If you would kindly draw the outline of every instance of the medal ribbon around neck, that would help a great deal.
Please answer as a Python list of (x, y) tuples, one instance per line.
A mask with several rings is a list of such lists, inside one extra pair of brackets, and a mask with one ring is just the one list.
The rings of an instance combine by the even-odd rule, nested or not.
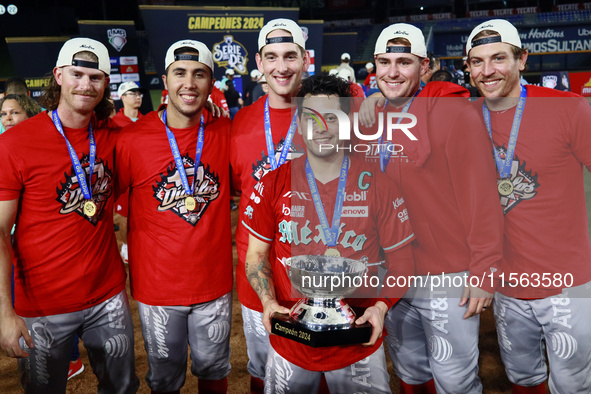
[(492, 133), (491, 118), (490, 111), (486, 105), (486, 100), (483, 101), (483, 113), (485, 124), (493, 146), (493, 150), (497, 167), (501, 180), (508, 179), (510, 178), (510, 173), (515, 151), (521, 121), (526, 100), (527, 94), (526, 88), (522, 85), (520, 96), (514, 117), (507, 148), (505, 160), (501, 159), (498, 151), (494, 144)]
[[(389, 163), (392, 152), (388, 151), (387, 147), (394, 145), (389, 141), (383, 146), (385, 137), (383, 132), (379, 140), (379, 147), (380, 163), (381, 171), (385, 172), (387, 167)], [(402, 113), (405, 114), (407, 113), (413, 101), (423, 89), (419, 89), (406, 105), (402, 108)], [(388, 105), (388, 101), (386, 101), (382, 112), (384, 113)], [(396, 124), (400, 124), (402, 120), (402, 117), (399, 117)], [(394, 48), (393, 46), (388, 48)]]
[(275, 158), (275, 150), (271, 128), (269, 104), (269, 99), (267, 95), (264, 110), (264, 120), (266, 140), (269, 162), (270, 160), (271, 169), (274, 170), (278, 167), (286, 162), (287, 157), (297, 126), (297, 108), (294, 114), (289, 130), (284, 141), (283, 147), (278, 162)]
[(75, 151), (65, 135), (57, 110), (52, 111), (52, 119), (57, 131), (61, 134), (65, 141), (67, 146), (77, 179), (86, 202), (92, 200), (92, 179), (96, 154), (96, 141), (95, 141), (91, 123), (89, 122), (88, 130), (89, 138), (89, 183), (86, 182), (86, 174), (82, 167)]
[(341, 168), (333, 216), (332, 227), (329, 227), (328, 221), (321, 199), (313, 171), (307, 159), (305, 165), (306, 176), (319, 221), (321, 225), (322, 231), (328, 247), (336, 247), (340, 225), (342, 210), (345, 198), (345, 190), (347, 178), (347, 175), (350, 163), (349, 157), (345, 154)]
[(165, 126), (168, 139), (175, 162), (175, 164), (179, 173), (186, 196), (193, 196), (194, 190), (193, 190), (198, 168), (200, 164), (200, 159), (202, 154), (204, 142), (204, 116), (202, 115), (201, 117), (197, 142), (194, 166), (194, 171), (193, 182), (191, 186), (189, 186), (188, 180), (182, 159), (176, 140), (173, 133), (167, 125), (167, 112), (165, 108), (162, 118)]

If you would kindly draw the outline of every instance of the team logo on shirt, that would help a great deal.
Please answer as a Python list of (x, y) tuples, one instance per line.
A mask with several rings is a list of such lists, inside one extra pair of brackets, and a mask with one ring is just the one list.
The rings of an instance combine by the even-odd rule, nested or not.
[[(252, 165), (253, 171), (252, 176), (257, 182), (261, 180), (264, 175), (271, 171), (271, 166), (268, 155), (263, 152), (262, 157), (257, 163)], [(292, 143), (290, 147), (289, 152), (287, 156), (287, 161), (289, 161), (299, 157), (305, 153), (301, 147), (297, 146)], [(278, 143), (275, 149), (275, 156), (276, 160), (279, 160), (284, 143), (283, 137)]]
[[(519, 161), (519, 158), (515, 154), (511, 169), (511, 181), (513, 184), (513, 191), (508, 197), (501, 196), (500, 201), (505, 215), (517, 205), (523, 201), (534, 198), (540, 185), (537, 181), (538, 177), (532, 170), (526, 170), (526, 163)], [(506, 150), (505, 146), (497, 147), (501, 159), (504, 160), (506, 156)]]
[(158, 211), (171, 211), (193, 226), (197, 224), (212, 201), (216, 200), (220, 193), (220, 184), (218, 175), (210, 171), (209, 165), (206, 167), (200, 165), (195, 176), (193, 159), (187, 154), (182, 158), (189, 184), (194, 184), (194, 196), (197, 203), (195, 209), (191, 211), (187, 210), (185, 206), (185, 202), (186, 194), (179, 174), (176, 167), (173, 162), (168, 168), (166, 174), (161, 174), (161, 180), (153, 187), (154, 191), (154, 197), (159, 201)]
[[(61, 203), (62, 207), (59, 212), (64, 215), (74, 212), (95, 226), (98, 223), (102, 216), (106, 202), (113, 192), (112, 179), (112, 173), (107, 164), (100, 158), (96, 158), (94, 166), (91, 184), (92, 184), (92, 198), (97, 207), (97, 213), (91, 217), (84, 214), (83, 209), (85, 198), (80, 187), (74, 168), (70, 167), (69, 173), (65, 173), (65, 182), (60, 182), (60, 186), (57, 189), (57, 201)], [(89, 156), (84, 154), (80, 162), (86, 174), (86, 179), (88, 183), (89, 165)]]

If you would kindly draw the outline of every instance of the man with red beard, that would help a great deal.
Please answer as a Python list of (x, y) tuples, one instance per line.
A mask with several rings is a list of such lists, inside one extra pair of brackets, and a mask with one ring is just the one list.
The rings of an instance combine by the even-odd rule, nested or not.
[[(114, 126), (108, 117), (113, 108), (110, 98), (109, 82), (110, 64), (108, 50), (102, 43), (88, 38), (75, 38), (66, 42), (61, 49), (50, 81), (42, 96), (41, 103), (48, 110), (16, 126), (0, 137), (0, 236), (0, 346), (3, 353), (18, 359), (21, 381), (26, 393), (65, 393), (72, 347), (76, 334), (82, 339), (98, 381), (97, 392), (135, 393), (139, 386), (135, 368), (133, 323), (125, 288), (125, 271), (119, 255), (113, 230), (114, 150), (116, 136), (111, 130)], [(15, 258), (15, 309), (11, 308), (10, 277), (13, 254)], [(12, 247), (10, 233), (16, 220), (16, 230)]]
[(292, 99), (296, 94), (301, 84), (303, 72), (307, 69), (310, 61), (305, 49), (305, 39), (302, 30), (294, 21), (286, 19), (276, 19), (268, 22), (260, 31), (258, 41), (259, 51), (256, 55), (257, 66), (269, 88), (268, 94), (262, 97), (251, 105), (241, 109), (233, 120), (231, 136), (231, 161), (233, 186), (235, 191), (241, 193), (239, 205), (239, 222), (236, 232), (236, 241), (238, 256), (238, 264), (236, 271), (237, 291), (242, 307), (244, 330), (249, 358), (248, 370), (251, 375), (251, 391), (262, 392), (269, 341), (268, 335), (262, 324), (262, 306), (258, 297), (251, 287), (246, 277), (245, 268), (245, 257), (248, 244), (248, 233), (243, 224), (253, 187), (264, 175), (287, 161), (303, 154), (303, 149), (293, 143), (296, 126), (295, 119), (292, 115)]
[(484, 100), (476, 101), (476, 107), (489, 133), (497, 167), (498, 196), (504, 213), (504, 244), (502, 265), (503, 281), (496, 289), (494, 310), (502, 359), (514, 393), (546, 393), (545, 382), (547, 378), (546, 353), (550, 371), (548, 385), (552, 393), (591, 393), (591, 333), (589, 329), (591, 304), (591, 248), (588, 231), (583, 173), (584, 167), (591, 168), (591, 136), (588, 131), (591, 120), (591, 108), (586, 100), (575, 94), (537, 86), (520, 84), (520, 73), (524, 68), (528, 57), (516, 28), (506, 20), (495, 19), (484, 22), (473, 29), (466, 44), (469, 73)]

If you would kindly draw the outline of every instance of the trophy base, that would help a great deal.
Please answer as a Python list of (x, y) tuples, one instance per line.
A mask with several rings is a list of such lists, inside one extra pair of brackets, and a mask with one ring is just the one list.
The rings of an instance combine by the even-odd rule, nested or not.
[(371, 338), (372, 326), (368, 323), (358, 325), (354, 323), (348, 328), (344, 329), (334, 329), (322, 331), (313, 330), (301, 325), (296, 322), (287, 314), (282, 314), (276, 313), (271, 317), (272, 329), (272, 333), (295, 341), (315, 348), (320, 347), (339, 346), (366, 343)]

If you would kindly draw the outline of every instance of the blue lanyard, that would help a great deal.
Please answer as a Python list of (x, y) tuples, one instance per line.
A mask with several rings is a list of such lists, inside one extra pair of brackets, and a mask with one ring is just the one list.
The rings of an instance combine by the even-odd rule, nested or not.
[(336, 246), (337, 242), (340, 223), (345, 196), (345, 190), (349, 165), (349, 158), (345, 154), (341, 168), (333, 216), (332, 226), (330, 228), (328, 221), (318, 190), (314, 174), (308, 161), (308, 159), (306, 159), (305, 167), (306, 175), (316, 210), (322, 229), (327, 246), (332, 247)]
[(87, 201), (92, 199), (92, 179), (96, 154), (96, 143), (94, 137), (91, 122), (88, 128), (90, 149), (89, 156), (89, 183), (86, 182), (86, 174), (82, 167), (75, 151), (65, 135), (64, 131), (56, 109), (56, 110), (52, 111), (52, 119), (55, 126), (58, 131), (62, 136), (65, 139), (72, 163), (81, 189), (84, 197)]
[[(389, 162), (392, 152), (386, 149), (393, 144), (389, 141), (383, 146), (384, 141), (385, 137), (383, 132), (379, 140), (380, 167), (382, 172), (385, 172)], [(407, 113), (415, 97), (417, 97), (422, 89), (419, 89), (406, 105), (403, 107), (402, 111), (403, 115)], [(402, 117), (399, 117), (396, 124), (400, 124)], [(383, 109), (384, 113), (387, 107), (388, 103), (387, 101)]]
[(194, 169), (193, 184), (189, 187), (188, 179), (186, 173), (180, 152), (174, 135), (167, 125), (167, 112), (165, 108), (162, 118), (165, 126), (168, 139), (173, 155), (177, 169), (179, 173), (183, 187), (184, 187), (186, 196), (192, 196), (195, 179), (196, 178), (204, 143), (204, 119), (203, 115), (201, 116), (194, 165)]
[(492, 135), (491, 118), (490, 112), (486, 104), (486, 100), (483, 101), (483, 112), (485, 124), (493, 146), (493, 150), (498, 171), (501, 179), (509, 178), (518, 136), (520, 124), (522, 117), (527, 95), (527, 91), (525, 87), (521, 85), (521, 91), (519, 101), (516, 109), (508, 143), (505, 160), (504, 161), (500, 158), (499, 153), (494, 144)]
[(282, 150), (278, 162), (275, 158), (275, 150), (271, 128), (269, 109), (269, 97), (266, 98), (264, 110), (264, 120), (267, 149), (271, 169), (274, 170), (279, 166), (285, 163), (289, 152), (295, 131), (297, 127), (297, 108), (294, 115), (288, 132), (285, 138)]

